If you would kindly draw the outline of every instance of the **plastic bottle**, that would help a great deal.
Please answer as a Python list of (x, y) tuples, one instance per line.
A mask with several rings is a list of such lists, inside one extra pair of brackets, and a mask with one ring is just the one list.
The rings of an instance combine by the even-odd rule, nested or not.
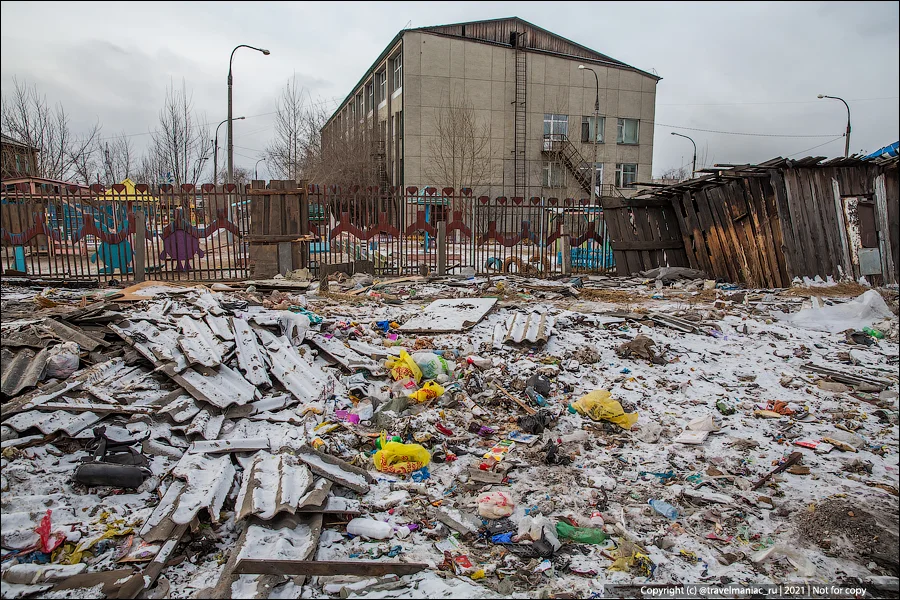
[(401, 526), (397, 528), (396, 533), (397, 537), (404, 539), (408, 537), (411, 533), (411, 529), (407, 526)]
[(388, 523), (367, 518), (353, 518), (347, 525), (347, 532), (352, 535), (363, 536), (372, 539), (386, 539), (392, 536), (392, 526)]
[(493, 365), (491, 359), (475, 356), (469, 355), (466, 359), (467, 364), (473, 365), (479, 368), (484, 369), (491, 368)]
[(884, 339), (884, 333), (878, 330), (871, 327), (864, 327), (863, 332), (869, 335), (874, 338), (879, 339)]
[(724, 401), (720, 399), (716, 403), (717, 408), (722, 415), (733, 415), (735, 412), (735, 408)]
[(678, 516), (678, 510), (672, 505), (662, 500), (649, 499), (648, 503), (656, 512), (670, 520), (677, 520)]
[(543, 407), (547, 405), (546, 399), (540, 394), (535, 391), (533, 387), (530, 386), (525, 389), (525, 395), (539, 406)]

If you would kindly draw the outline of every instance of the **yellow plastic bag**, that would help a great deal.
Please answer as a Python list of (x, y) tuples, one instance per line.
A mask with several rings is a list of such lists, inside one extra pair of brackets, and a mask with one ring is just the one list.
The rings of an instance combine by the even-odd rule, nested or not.
[(587, 394), (571, 405), (580, 414), (588, 416), (595, 421), (604, 420), (612, 422), (627, 430), (631, 428), (638, 420), (638, 412), (626, 413), (619, 402), (612, 399), (609, 391), (604, 389), (598, 389)]
[(381, 472), (399, 474), (409, 474), (429, 464), (431, 456), (427, 449), (418, 444), (408, 444), (392, 441), (387, 441), (386, 434), (382, 433), (380, 439), (380, 449), (373, 458), (375, 468)]
[(423, 384), (422, 388), (412, 393), (409, 397), (419, 402), (424, 402), (441, 396), (445, 390), (441, 385), (433, 381), (428, 381)]
[(417, 383), (422, 379), (422, 374), (421, 370), (412, 358), (405, 350), (401, 350), (400, 356), (396, 358), (389, 358), (386, 362), (386, 367), (390, 369), (392, 378), (396, 381), (410, 377)]

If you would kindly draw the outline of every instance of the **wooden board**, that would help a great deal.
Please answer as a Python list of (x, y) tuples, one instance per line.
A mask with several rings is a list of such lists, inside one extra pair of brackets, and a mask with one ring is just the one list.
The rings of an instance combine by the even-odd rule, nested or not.
[(299, 561), (269, 559), (265, 560), (255, 560), (245, 559), (238, 562), (233, 570), (233, 574), (258, 574), (295, 576), (299, 575), (314, 576), (346, 575), (377, 576), (391, 574), (404, 575), (416, 573), (428, 568), (427, 563), (405, 563), (399, 562), (354, 560), (344, 561), (317, 561), (313, 560)]

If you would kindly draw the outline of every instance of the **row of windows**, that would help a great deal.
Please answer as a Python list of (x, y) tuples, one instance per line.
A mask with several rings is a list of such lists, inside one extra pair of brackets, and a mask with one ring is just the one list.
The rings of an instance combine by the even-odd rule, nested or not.
[[(603, 133), (605, 128), (605, 117), (598, 117), (597, 122), (593, 116), (583, 116), (581, 123), (581, 141), (585, 143), (604, 143)], [(639, 119), (617, 118), (617, 144), (639, 144)], [(543, 128), (545, 137), (551, 139), (555, 136), (560, 137), (564, 136), (568, 137), (568, 115), (545, 114)]]
[[(567, 188), (567, 169), (562, 163), (551, 161), (543, 161), (542, 186), (549, 188)], [(637, 179), (637, 164), (629, 163), (620, 163), (616, 165), (615, 186), (624, 188), (633, 186)], [(599, 186), (603, 177), (603, 163), (596, 163), (595, 168), (597, 173), (596, 180)], [(590, 164), (583, 164), (581, 169), (590, 175)]]
[[(387, 99), (387, 83), (388, 77), (385, 69), (381, 69), (375, 73), (373, 81), (365, 85), (364, 91), (360, 91), (349, 105), (351, 121), (362, 119), (366, 115)], [(402, 53), (398, 53), (395, 57), (389, 59), (388, 64), (391, 73), (392, 91), (396, 91), (402, 88), (403, 81), (402, 64)]]

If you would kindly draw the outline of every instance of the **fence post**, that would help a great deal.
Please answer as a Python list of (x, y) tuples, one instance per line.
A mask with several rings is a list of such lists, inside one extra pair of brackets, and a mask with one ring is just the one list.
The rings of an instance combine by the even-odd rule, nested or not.
[(442, 276), (446, 275), (447, 250), (446, 227), (446, 222), (443, 221), (438, 222), (437, 241), (437, 272), (438, 276)]
[(570, 239), (567, 226), (563, 223), (561, 226), (561, 251), (562, 259), (561, 263), (562, 273), (565, 277), (571, 275), (571, 262)]
[(146, 251), (146, 217), (143, 211), (135, 212), (135, 238), (133, 251), (134, 265), (134, 277), (136, 284), (145, 281)]

